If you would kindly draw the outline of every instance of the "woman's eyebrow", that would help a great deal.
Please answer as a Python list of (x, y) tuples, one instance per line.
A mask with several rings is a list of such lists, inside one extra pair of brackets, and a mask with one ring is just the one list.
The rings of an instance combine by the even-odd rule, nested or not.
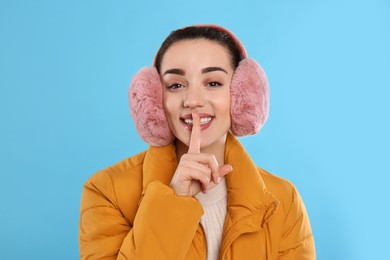
[(220, 67), (207, 67), (205, 68), (204, 68), (201, 70), (202, 74), (216, 71), (221, 71), (226, 73), (227, 74), (229, 73), (224, 69)]
[(173, 68), (175, 69), (169, 69), (164, 72), (163, 76), (165, 76), (167, 74), (174, 74), (181, 75), (181, 76), (185, 75), (185, 74), (184, 70), (180, 69), (179, 69)]
[[(224, 69), (220, 67), (206, 67), (201, 70), (202, 75), (203, 74), (216, 71), (221, 71), (227, 74), (229, 73)], [(171, 69), (169, 69), (164, 72), (163, 75), (164, 76), (168, 74), (174, 74), (183, 76), (185, 75), (185, 71), (181, 69), (175, 68)]]

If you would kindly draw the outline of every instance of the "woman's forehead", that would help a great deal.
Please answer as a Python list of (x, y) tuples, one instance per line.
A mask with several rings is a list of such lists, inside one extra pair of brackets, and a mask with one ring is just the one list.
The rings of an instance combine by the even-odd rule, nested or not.
[(193, 40), (183, 40), (175, 43), (170, 46), (165, 53), (162, 59), (161, 66), (161, 72), (167, 69), (172, 69), (173, 67), (182, 68), (188, 67), (191, 68), (201, 68), (217, 66), (220, 67), (226, 67), (228, 70), (231, 66), (231, 57), (228, 50), (222, 45), (217, 42), (205, 39), (195, 39)]

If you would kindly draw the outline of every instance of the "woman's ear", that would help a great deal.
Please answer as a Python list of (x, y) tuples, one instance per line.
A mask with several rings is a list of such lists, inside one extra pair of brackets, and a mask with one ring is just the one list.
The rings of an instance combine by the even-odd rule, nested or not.
[(143, 140), (153, 146), (163, 146), (171, 143), (174, 139), (174, 137), (170, 130), (163, 106), (163, 89), (158, 71), (155, 67), (144, 67), (133, 77), (128, 93), (131, 115), (135, 123), (136, 129)]
[(250, 58), (244, 58), (239, 64), (235, 71), (232, 79), (231, 88), (231, 131), (236, 136), (242, 136), (253, 135), (260, 131), (268, 117), (269, 111), (269, 91), (268, 80), (261, 66), (254, 60)]

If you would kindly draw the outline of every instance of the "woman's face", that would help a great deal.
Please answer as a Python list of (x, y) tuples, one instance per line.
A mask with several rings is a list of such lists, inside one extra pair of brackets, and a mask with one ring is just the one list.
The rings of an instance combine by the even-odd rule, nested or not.
[(196, 39), (194, 40), (185, 40), (174, 43), (165, 53), (162, 59), (160, 73), (163, 86), (163, 96), (164, 108), (170, 128), (176, 139), (188, 147), (192, 128), (192, 113), (196, 112), (200, 115), (201, 121), (201, 148), (211, 147), (225, 144), (226, 136), (231, 124), (230, 117), (230, 84), (234, 70), (231, 64), (231, 59), (227, 49), (218, 43), (204, 39)]

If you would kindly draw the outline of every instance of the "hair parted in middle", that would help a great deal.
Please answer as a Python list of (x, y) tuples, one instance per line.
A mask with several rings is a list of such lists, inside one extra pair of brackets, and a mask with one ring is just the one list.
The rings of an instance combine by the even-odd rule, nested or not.
[(130, 111), (139, 134), (143, 140), (153, 146), (163, 146), (172, 142), (174, 137), (169, 127), (163, 106), (163, 89), (159, 73), (160, 69), (161, 61), (167, 49), (176, 42), (184, 40), (195, 39), (204, 39), (216, 42), (220, 44), (228, 50), (231, 57), (232, 66), (235, 70), (232, 79), (230, 87), (231, 97), (230, 111), (231, 119), (231, 131), (234, 136), (244, 136), (256, 134), (264, 124), (268, 117), (269, 109), (269, 93), (268, 80), (263, 69), (254, 59), (248, 58), (245, 48), (234, 34), (225, 28), (215, 25), (194, 25), (173, 31), (164, 41), (157, 53), (152, 67), (144, 67), (134, 76), (131, 82), (129, 90), (129, 95)]

